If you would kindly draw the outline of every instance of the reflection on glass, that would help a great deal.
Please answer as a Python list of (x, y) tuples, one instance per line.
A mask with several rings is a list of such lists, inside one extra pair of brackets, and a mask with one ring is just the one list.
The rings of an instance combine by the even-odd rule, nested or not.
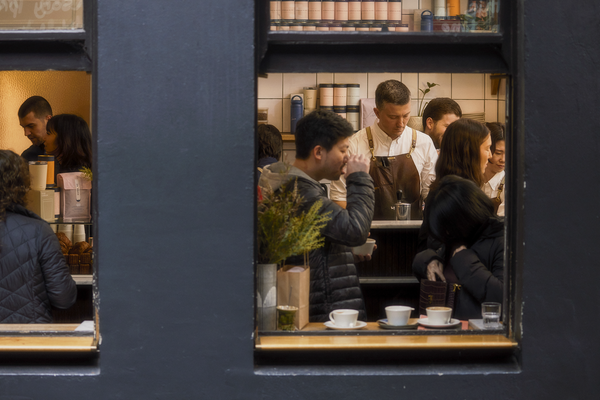
[(0, 0), (0, 30), (68, 30), (83, 29), (83, 0)]
[(301, 0), (270, 0), (271, 31), (334, 31), (439, 32), (443, 33), (456, 32), (498, 33), (500, 0), (439, 0), (421, 1), (421, 9), (403, 8), (402, 0), (315, 0), (311, 1)]

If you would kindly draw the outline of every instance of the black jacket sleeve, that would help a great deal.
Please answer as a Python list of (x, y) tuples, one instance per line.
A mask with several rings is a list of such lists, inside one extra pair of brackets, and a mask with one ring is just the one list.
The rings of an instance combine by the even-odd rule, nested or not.
[(323, 204), (322, 211), (325, 212), (331, 211), (331, 220), (324, 229), (323, 234), (326, 237), (332, 242), (348, 246), (359, 246), (366, 242), (370, 228), (374, 213), (374, 184), (372, 179), (368, 173), (364, 172), (355, 172), (348, 176), (346, 181), (347, 187), (347, 203), (346, 210), (329, 199), (323, 199)]
[(77, 295), (77, 289), (76, 284), (71, 275), (67, 264), (62, 253), (58, 239), (49, 226), (45, 226), (41, 233), (41, 249), (39, 259), (42, 272), (45, 281), (46, 291), (51, 304), (56, 307), (62, 309), (66, 309), (70, 307), (75, 303)]
[(461, 251), (451, 258), (450, 262), (464, 290), (466, 290), (479, 302), (489, 301), (502, 302), (504, 285), (504, 248), (502, 238), (496, 238), (491, 245), (488, 255), (490, 259), (486, 260), (490, 268), (487, 268), (480, 258), (476, 251), (472, 249), (468, 249)]

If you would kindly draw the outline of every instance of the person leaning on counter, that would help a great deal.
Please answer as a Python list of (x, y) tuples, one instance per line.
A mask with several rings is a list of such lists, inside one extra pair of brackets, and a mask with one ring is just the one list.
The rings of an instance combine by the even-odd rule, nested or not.
[[(353, 133), (353, 128), (347, 121), (333, 112), (325, 111), (314, 111), (298, 121), (295, 135), (296, 151), (296, 160), (292, 166), (280, 162), (264, 167), (259, 185), (277, 190), (283, 187), (292, 187), (297, 181), (297, 189), (304, 200), (303, 210), (307, 210), (317, 201), (322, 201), (320, 213), (330, 213), (330, 219), (322, 231), (325, 241), (325, 246), (309, 253), (310, 277), (309, 322), (322, 322), (329, 321), (329, 312), (338, 309), (354, 309), (359, 311), (359, 320), (366, 321), (366, 310), (352, 253), (347, 246), (359, 246), (366, 242), (373, 216), (375, 202), (373, 180), (368, 174), (369, 162), (367, 157), (360, 154), (348, 155), (349, 138)], [(346, 180), (348, 196), (346, 209), (331, 201), (319, 181), (324, 179), (337, 180), (343, 174), (347, 176)]]
[[(394, 208), (397, 201), (397, 191), (402, 189), (405, 202), (412, 203), (412, 219), (420, 219), (420, 200), (426, 198), (431, 184), (435, 179), (435, 166), (438, 156), (432, 139), (422, 132), (407, 127), (411, 111), (411, 92), (403, 83), (396, 80), (389, 80), (379, 84), (376, 90), (375, 97), (376, 107), (374, 111), (379, 120), (371, 126), (359, 131), (350, 138), (348, 154), (358, 154), (366, 156), (371, 160), (370, 173), (375, 183), (375, 191), (376, 206), (374, 220), (396, 219)], [(331, 199), (343, 207), (347, 200), (347, 188), (344, 177), (331, 183)]]
[(46, 126), (48, 121), (52, 116), (52, 109), (48, 101), (44, 98), (40, 96), (32, 96), (25, 100), (19, 108), (18, 112), (19, 124), (23, 127), (25, 135), (33, 144), (20, 155), (27, 161), (38, 161), (38, 155), (45, 155), (45, 142), (48, 136)]

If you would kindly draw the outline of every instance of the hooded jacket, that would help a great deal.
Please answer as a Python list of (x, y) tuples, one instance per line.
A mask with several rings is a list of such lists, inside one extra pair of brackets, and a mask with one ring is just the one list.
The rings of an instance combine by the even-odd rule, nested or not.
[[(497, 218), (491, 218), (479, 237), (471, 247), (458, 253), (450, 258), (449, 264), (453, 269), (461, 287), (456, 298), (456, 303), (453, 317), (463, 320), (470, 319), (478, 319), (482, 317), (481, 302), (497, 302), (502, 303), (504, 287), (504, 224), (502, 216)], [(445, 248), (442, 246), (437, 252), (432, 249), (428, 249), (417, 254), (413, 262), (413, 271), (419, 279), (427, 279), (427, 266), (431, 261), (436, 259), (442, 262), (446, 270), (448, 264), (444, 259)]]
[[(322, 231), (325, 241), (325, 246), (309, 253), (309, 261), (311, 278), (309, 308), (309, 322), (322, 322), (329, 321), (329, 313), (336, 309), (355, 309), (359, 311), (359, 320), (366, 321), (366, 312), (364, 302), (352, 253), (347, 246), (359, 246), (366, 242), (374, 212), (374, 186), (371, 178), (367, 172), (354, 172), (347, 177), (347, 207), (344, 209), (329, 199), (323, 186), (298, 168), (279, 162), (264, 168), (259, 186), (269, 186), (275, 191), (285, 186), (292, 185), (297, 181), (297, 188), (304, 201), (303, 211), (308, 209), (318, 200), (322, 201), (321, 213), (331, 212), (329, 221)], [(291, 264), (295, 260), (289, 260)]]
[(0, 221), (0, 323), (52, 323), (51, 305), (63, 309), (71, 307), (76, 301), (77, 289), (61, 250), (58, 239), (48, 224), (30, 211), (19, 205), (14, 205), (7, 209), (5, 221)]

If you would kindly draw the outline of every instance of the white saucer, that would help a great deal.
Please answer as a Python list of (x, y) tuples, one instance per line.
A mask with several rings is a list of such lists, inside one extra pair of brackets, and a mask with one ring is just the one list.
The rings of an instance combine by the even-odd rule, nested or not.
[(366, 327), (367, 323), (362, 321), (357, 321), (355, 326), (353, 327), (340, 327), (336, 326), (333, 322), (329, 321), (328, 321), (323, 324), (327, 327), (327, 328), (337, 330), (354, 330), (361, 329), (365, 327)]
[(451, 319), (450, 323), (446, 324), (430, 324), (428, 320), (428, 318), (422, 318), (418, 320), (419, 324), (429, 328), (439, 328), (443, 329), (444, 328), (448, 328), (457, 326), (461, 324), (461, 321), (457, 319)]

